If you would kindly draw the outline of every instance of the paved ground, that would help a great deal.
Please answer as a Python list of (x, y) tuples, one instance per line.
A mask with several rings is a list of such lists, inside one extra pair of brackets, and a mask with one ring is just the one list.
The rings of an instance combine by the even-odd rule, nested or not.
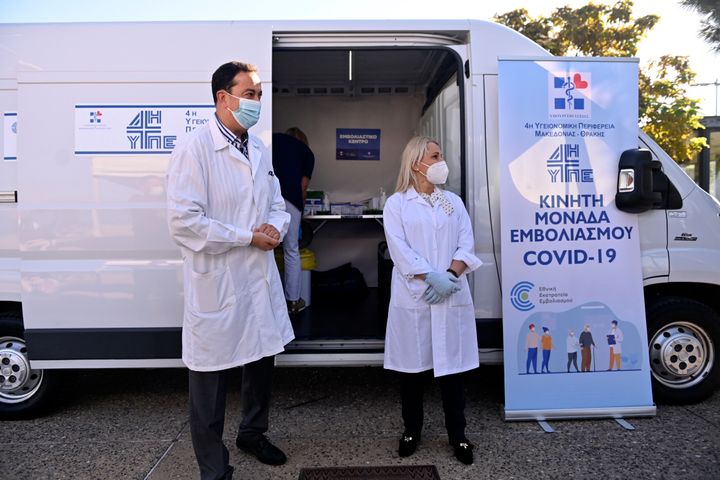
[[(397, 387), (391, 375), (379, 368), (277, 369), (270, 438), (288, 453), (289, 463), (282, 467), (266, 467), (234, 448), (233, 441), (240, 408), (237, 389), (230, 392), (225, 436), (238, 479), (297, 479), (301, 467), (355, 465), (435, 464), (443, 480), (458, 479), (592, 478), (605, 480), (615, 478), (720, 479), (720, 394), (696, 406), (659, 406), (656, 418), (630, 420), (638, 428), (630, 433), (611, 420), (552, 422), (557, 433), (545, 434), (536, 423), (504, 423), (499, 416), (502, 402), (502, 375), (500, 367), (484, 367), (468, 376), (468, 437), (477, 445), (476, 463), (466, 468), (454, 459), (445, 435), (438, 391), (432, 388), (426, 399), (426, 426), (418, 453), (407, 459), (400, 459), (395, 451), (401, 428)], [(152, 370), (128, 371), (104, 370), (69, 373), (53, 413), (41, 419), (0, 423), (0, 479), (196, 479), (198, 474), (189, 437), (186, 409), (186, 373), (181, 370)]]

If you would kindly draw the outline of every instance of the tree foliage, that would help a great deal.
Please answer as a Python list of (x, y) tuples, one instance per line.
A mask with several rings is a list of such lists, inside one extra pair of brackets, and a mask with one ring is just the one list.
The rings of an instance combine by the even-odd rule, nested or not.
[(681, 4), (697, 11), (703, 18), (701, 22), (700, 36), (708, 43), (712, 45), (714, 50), (720, 54), (720, 1), (716, 0), (682, 0)]
[(700, 122), (699, 101), (687, 97), (687, 87), (695, 77), (695, 73), (689, 68), (687, 57), (673, 56), (663, 56), (658, 60), (651, 61), (647, 69), (641, 70), (639, 74), (640, 94), (640, 126), (649, 135), (673, 158), (682, 163), (688, 161), (707, 144), (704, 137), (694, 137), (694, 130), (704, 128)]
[[(660, 17), (654, 15), (648, 15), (638, 18), (632, 18), (633, 1), (621, 0), (612, 5), (590, 3), (576, 9), (565, 7), (558, 8), (549, 16), (530, 17), (526, 9), (519, 9), (495, 16), (495, 20), (530, 38), (556, 56), (636, 56), (639, 41), (655, 26)], [(673, 158), (680, 163), (688, 161), (705, 146), (705, 138), (693, 138), (695, 128), (700, 128), (699, 100), (687, 98), (687, 89), (696, 74), (690, 69), (687, 57), (664, 56), (650, 63), (647, 68), (641, 69), (639, 78), (640, 100), (639, 116), (640, 126)]]

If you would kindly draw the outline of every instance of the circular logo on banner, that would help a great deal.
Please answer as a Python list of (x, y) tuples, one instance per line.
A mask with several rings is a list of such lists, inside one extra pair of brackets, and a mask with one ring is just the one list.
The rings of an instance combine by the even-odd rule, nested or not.
[(526, 281), (521, 281), (512, 288), (510, 294), (510, 299), (513, 306), (520, 311), (528, 311), (534, 308), (534, 304), (530, 301), (530, 292), (535, 285), (533, 283)]

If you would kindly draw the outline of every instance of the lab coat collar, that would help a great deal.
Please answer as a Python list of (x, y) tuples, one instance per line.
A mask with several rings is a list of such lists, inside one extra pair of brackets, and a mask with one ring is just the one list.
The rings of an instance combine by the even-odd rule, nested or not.
[(413, 186), (411, 186), (406, 192), (406, 197), (408, 201), (415, 201), (420, 203), (430, 208), (433, 208), (428, 202), (423, 199)]
[(409, 186), (411, 187), (406, 191), (406, 196), (408, 200), (410, 200), (415, 198), (419, 198), (419, 194), (418, 193), (413, 186)]
[(223, 148), (231, 146), (225, 137), (220, 130), (217, 124), (217, 122), (214, 117), (209, 123), (210, 130), (214, 145), (215, 152)]

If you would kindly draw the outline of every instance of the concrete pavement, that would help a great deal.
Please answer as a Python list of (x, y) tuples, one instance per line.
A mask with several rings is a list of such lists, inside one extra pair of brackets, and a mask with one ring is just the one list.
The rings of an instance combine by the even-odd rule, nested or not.
[[(403, 460), (396, 455), (397, 441), (402, 430), (398, 389), (393, 375), (379, 368), (277, 368), (269, 438), (287, 453), (290, 461), (282, 467), (267, 467), (236, 449), (233, 443), (239, 417), (239, 371), (228, 397), (225, 436), (238, 479), (296, 479), (302, 467), (362, 465), (435, 464), (442, 479), (603, 478), (720, 479), (720, 394), (694, 406), (659, 406), (656, 418), (630, 420), (637, 430), (628, 432), (612, 420), (551, 422), (557, 433), (545, 434), (535, 422), (505, 423), (500, 416), (502, 401), (502, 367), (484, 367), (467, 375), (468, 408), (468, 437), (476, 446), (476, 463), (466, 467), (453, 458), (444, 430), (440, 396), (436, 388), (427, 389), (423, 439), (416, 454)], [(198, 479), (187, 422), (187, 376), (184, 370), (97, 370), (66, 373), (54, 412), (40, 419), (1, 423), (0, 479)]]

